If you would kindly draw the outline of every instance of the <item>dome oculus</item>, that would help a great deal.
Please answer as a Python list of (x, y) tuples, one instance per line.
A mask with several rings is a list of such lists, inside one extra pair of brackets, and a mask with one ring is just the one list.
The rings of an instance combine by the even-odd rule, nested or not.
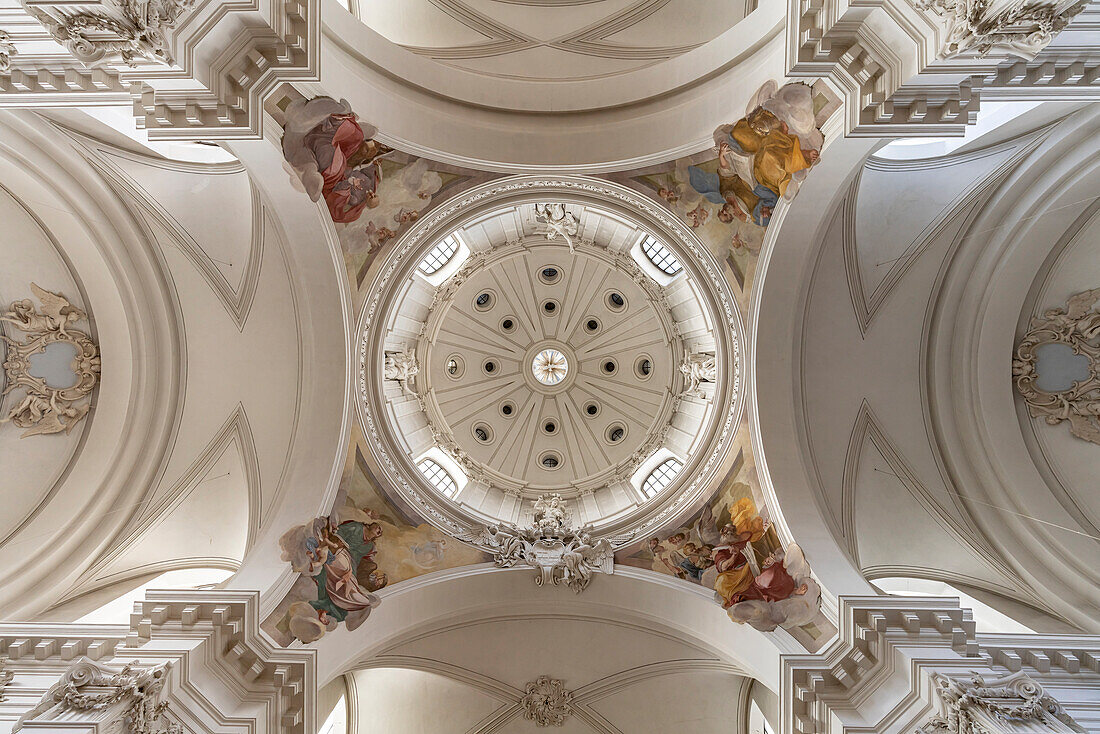
[(542, 350), (535, 355), (531, 367), (535, 379), (543, 385), (551, 386), (559, 384), (568, 374), (569, 367), (567, 357), (561, 352), (552, 348)]

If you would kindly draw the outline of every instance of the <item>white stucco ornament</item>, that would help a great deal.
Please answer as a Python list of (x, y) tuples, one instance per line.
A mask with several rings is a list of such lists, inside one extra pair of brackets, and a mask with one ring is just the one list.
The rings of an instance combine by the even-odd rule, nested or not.
[(917, 734), (1008, 734), (1016, 732), (1085, 732), (1065, 711), (1061, 704), (1046, 693), (1038, 683), (1021, 671), (1002, 678), (987, 680), (975, 673), (969, 679), (956, 679), (941, 675), (934, 676), (934, 681), (941, 703), (943, 713), (918, 730)]
[(420, 369), (414, 350), (410, 350), (386, 353), (383, 369), (384, 379), (397, 381), (400, 385), (403, 392), (411, 392), (409, 388), (411, 383), (415, 380), (415, 376), (419, 373)]
[(573, 237), (577, 236), (579, 229), (579, 221), (575, 215), (567, 211), (563, 203), (535, 203), (536, 220), (543, 225), (543, 233), (548, 240), (553, 240), (559, 236), (565, 241), (571, 252), (575, 251)]
[(682, 396), (697, 396), (702, 397), (704, 393), (700, 385), (704, 382), (716, 382), (717, 375), (716, 359), (714, 355), (693, 353), (685, 355), (684, 360), (679, 369), (684, 376), (685, 388)]
[(64, 722), (68, 727), (77, 724), (90, 724), (90, 728), (110, 734), (183, 734), (182, 726), (165, 718), (168, 703), (161, 700), (172, 663), (165, 663), (144, 670), (129, 663), (120, 669), (108, 666), (80, 656), (47, 692), (36, 706), (22, 715), (11, 731), (48, 728), (46, 723)]
[(586, 529), (573, 530), (569, 521), (564, 500), (557, 494), (541, 495), (535, 502), (533, 522), (529, 527), (501, 526), (488, 526), (468, 541), (494, 556), (494, 563), (500, 568), (509, 568), (523, 563), (539, 570), (534, 580), (538, 586), (564, 584), (577, 593), (586, 589), (596, 572), (612, 574), (614, 562), (612, 546), (606, 538), (593, 538)]
[(520, 703), (524, 713), (524, 718), (533, 721), (538, 727), (561, 726), (572, 712), (572, 693), (564, 688), (563, 681), (544, 675), (526, 684), (525, 693)]
[(6, 701), (5, 691), (6, 687), (14, 680), (14, 674), (12, 671), (4, 669), (4, 661), (0, 659), (0, 702)]
[[(1018, 346), (1012, 368), (1016, 387), (1033, 418), (1043, 417), (1050, 426), (1068, 421), (1071, 433), (1078, 438), (1100, 445), (1100, 312), (1094, 308), (1100, 298), (1100, 287), (1078, 293), (1068, 298), (1065, 306), (1046, 310), (1041, 318), (1033, 318), (1028, 330)], [(1038, 349), (1049, 344), (1064, 344), (1077, 355), (1083, 355), (1088, 361), (1088, 373), (1085, 379), (1074, 382), (1067, 390), (1047, 391), (1038, 387)]]
[[(6, 386), (0, 397), (19, 391), (18, 396), (0, 420), (25, 429), (21, 437), (70, 431), (90, 410), (90, 395), (98, 382), (100, 373), (100, 358), (98, 348), (86, 333), (70, 328), (73, 323), (87, 319), (87, 313), (73, 305), (63, 296), (30, 283), (30, 288), (42, 305), (37, 309), (29, 299), (12, 302), (9, 309), (0, 316), (0, 321), (7, 321), (26, 334), (24, 341), (16, 341), (0, 334), (0, 339), (7, 345), (4, 366)], [(31, 358), (45, 351), (52, 343), (69, 343), (76, 352), (71, 367), (75, 377), (74, 385), (53, 388), (46, 380), (31, 373)]]
[(940, 58), (949, 58), (968, 52), (981, 54), (1006, 53), (1025, 58), (1032, 58), (1052, 41), (1088, 3), (1082, 2), (1006, 2), (995, 0), (918, 0), (915, 4), (918, 9), (931, 11), (946, 21), (947, 38), (938, 54)]
[(175, 63), (170, 48), (169, 35), (179, 22), (181, 15), (192, 7), (195, 0), (121, 0), (110, 5), (96, 4), (94, 10), (87, 6), (74, 10), (62, 3), (37, 3), (32, 6), (25, 6), (57, 42), (62, 45), (78, 60), (88, 65), (116, 62), (134, 66), (140, 61), (168, 65)]

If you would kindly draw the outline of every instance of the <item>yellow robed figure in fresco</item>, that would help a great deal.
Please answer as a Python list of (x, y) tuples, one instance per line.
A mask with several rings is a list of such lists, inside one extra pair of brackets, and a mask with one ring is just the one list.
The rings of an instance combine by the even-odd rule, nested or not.
[(817, 159), (817, 151), (803, 151), (798, 138), (789, 132), (788, 126), (767, 109), (759, 108), (751, 114), (735, 123), (730, 135), (741, 147), (744, 152), (753, 155), (753, 172), (756, 182), (781, 196), (785, 194), (793, 173), (810, 167)]
[(744, 554), (750, 544), (760, 539), (768, 529), (768, 524), (757, 514), (755, 506), (750, 498), (742, 498), (730, 508), (731, 522), (726, 524), (720, 531), (721, 544), (715, 547), (713, 554), (715, 566), (719, 572), (714, 584), (715, 591), (723, 599), (723, 606), (728, 607), (737, 602), (756, 597), (753, 593), (754, 585), (754, 574)]
[(718, 148), (717, 173), (711, 173), (692, 165), (688, 170), (692, 187), (710, 201), (722, 206), (718, 213), (719, 221), (730, 222), (735, 218), (766, 226), (779, 199), (786, 195), (794, 174), (809, 168), (820, 158), (817, 150), (803, 148), (799, 136), (791, 132), (789, 125), (767, 109), (758, 107), (731, 126), (721, 127), (716, 133)]

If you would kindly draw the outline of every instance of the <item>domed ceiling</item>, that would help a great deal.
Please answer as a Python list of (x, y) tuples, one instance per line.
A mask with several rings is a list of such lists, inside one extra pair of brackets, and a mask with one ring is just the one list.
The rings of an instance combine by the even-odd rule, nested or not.
[[(361, 388), (366, 428), (379, 437), (370, 444), (415, 504), (435, 506), (442, 515), (465, 514), (459, 525), (488, 520), (520, 522), (540, 495), (553, 492), (572, 502), (577, 521), (631, 532), (654, 508), (695, 493), (695, 485), (720, 462), (740, 409), (739, 321), (724, 277), (711, 277), (696, 256), (679, 252), (692, 236), (596, 200), (558, 205), (557, 220), (529, 196), (513, 202), (502, 190), (502, 199), (464, 214), (463, 220), (424, 221), (407, 236), (416, 247), (397, 248), (389, 263), (383, 263), (363, 327)], [(369, 329), (376, 318), (384, 328)], [(402, 277), (388, 277), (401, 267)]]

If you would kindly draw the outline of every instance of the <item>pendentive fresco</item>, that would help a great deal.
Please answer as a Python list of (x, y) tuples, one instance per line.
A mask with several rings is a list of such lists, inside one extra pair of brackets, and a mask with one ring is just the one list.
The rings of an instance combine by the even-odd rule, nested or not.
[(397, 507), (384, 493), (367, 463), (361, 434), (354, 432), (334, 509), (328, 516), (314, 518), (285, 532), (280, 541), (282, 557), (300, 575), (289, 593), (263, 626), (283, 646), (295, 640), (313, 642), (343, 623), (350, 631), (358, 628), (381, 601), (376, 592), (387, 586), (435, 571), (489, 561), (489, 555), (464, 544)]
[(369, 267), (383, 249), (392, 243), (432, 205), (477, 182), (492, 177), (475, 171), (449, 166), (398, 151), (375, 140), (376, 128), (362, 122), (346, 101), (318, 96), (312, 100), (298, 99), (287, 105), (282, 148), (292, 183), (315, 201), (324, 200), (332, 220), (336, 224), (350, 277), (355, 287), (362, 285)]
[[(791, 200), (819, 158), (823, 142), (820, 126), (837, 107), (837, 100), (825, 90), (798, 83), (783, 85), (768, 81), (749, 101), (741, 118), (714, 131), (715, 148), (659, 166), (608, 176), (661, 202), (690, 225), (725, 268), (725, 274), (746, 303), (755, 263), (768, 225), (781, 202)], [(288, 530), (281, 540), (284, 558), (300, 576), (288, 596), (264, 624), (280, 643), (313, 642), (343, 623), (350, 631), (359, 627), (384, 597), (379, 590), (424, 573), (492, 560), (492, 556), (441, 532), (398, 504), (375, 478), (357, 438), (352, 442), (341, 490), (332, 513)], [(715, 590), (714, 598), (733, 621), (765, 630), (787, 627), (811, 650), (828, 635), (831, 626), (820, 612), (820, 589), (798, 544), (782, 544), (758, 489), (746, 434), (740, 433), (741, 458), (696, 511), (663, 530), (618, 546), (614, 563), (642, 568)], [(468, 187), (497, 175), (443, 165), (397, 151), (373, 139), (378, 130), (362, 123), (346, 102), (321, 97), (294, 101), (287, 107), (283, 151), (294, 182), (315, 201), (323, 199), (340, 235), (354, 292), (361, 287), (371, 266), (425, 211)]]

